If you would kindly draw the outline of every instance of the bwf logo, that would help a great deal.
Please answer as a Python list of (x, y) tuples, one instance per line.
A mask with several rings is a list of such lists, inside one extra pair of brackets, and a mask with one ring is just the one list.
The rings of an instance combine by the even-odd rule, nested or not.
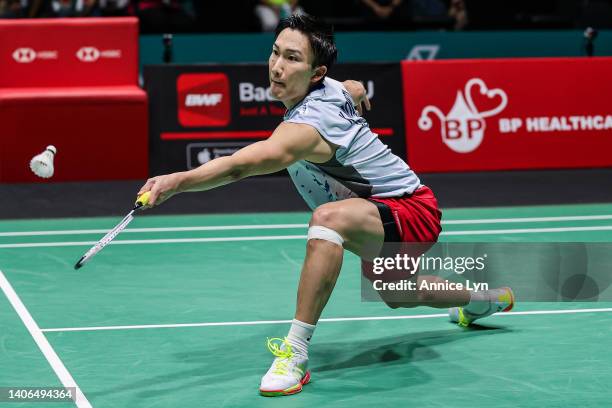
[(211, 94), (187, 94), (185, 101), (185, 106), (189, 107), (198, 106), (215, 106), (222, 101), (223, 94), (219, 93), (215, 93)]
[(230, 120), (230, 99), (229, 80), (226, 74), (222, 73), (203, 73), (201, 74), (184, 74), (179, 76), (177, 80), (178, 114), (178, 119), (180, 124), (185, 127), (225, 126), (229, 124)]
[[(434, 124), (430, 115), (436, 115), (440, 121), (442, 141), (452, 150), (459, 153), (468, 153), (476, 150), (483, 140), (486, 127), (485, 119), (497, 115), (506, 108), (508, 100), (506, 93), (500, 89), (489, 89), (482, 79), (472, 78), (466, 83), (463, 94), (459, 89), (454, 104), (446, 116), (437, 106), (429, 105), (424, 108), (418, 121), (419, 128), (424, 131), (430, 130)], [(480, 111), (476, 106), (472, 97), (478, 95), (473, 92), (473, 87), (478, 87), (480, 95), (493, 102), (496, 106), (490, 110)]]

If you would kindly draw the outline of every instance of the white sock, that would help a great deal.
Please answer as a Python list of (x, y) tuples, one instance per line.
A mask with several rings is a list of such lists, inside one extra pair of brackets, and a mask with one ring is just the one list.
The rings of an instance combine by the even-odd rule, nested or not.
[(287, 336), (287, 339), (291, 345), (294, 352), (307, 358), (308, 356), (308, 348), (314, 331), (317, 325), (313, 325), (306, 323), (302, 322), (296, 319), (293, 319), (291, 327)]
[(470, 291), (470, 302), (463, 308), (468, 312), (474, 315), (479, 315), (487, 312), (490, 308), (491, 304), (490, 295), (488, 291)]

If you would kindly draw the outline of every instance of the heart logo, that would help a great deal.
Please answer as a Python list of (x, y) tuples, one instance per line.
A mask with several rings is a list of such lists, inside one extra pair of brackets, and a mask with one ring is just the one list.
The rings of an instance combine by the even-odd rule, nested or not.
[[(482, 79), (478, 78), (472, 78), (466, 83), (465, 90), (465, 99), (467, 104), (472, 112), (479, 115), (483, 118), (491, 117), (501, 112), (507, 105), (508, 100), (507, 95), (504, 91), (498, 88), (494, 89), (489, 89)], [(473, 93), (471, 89), (478, 85), (480, 95), (484, 95), (490, 100), (499, 99), (500, 102), (496, 108), (481, 112), (476, 107), (472, 97)]]

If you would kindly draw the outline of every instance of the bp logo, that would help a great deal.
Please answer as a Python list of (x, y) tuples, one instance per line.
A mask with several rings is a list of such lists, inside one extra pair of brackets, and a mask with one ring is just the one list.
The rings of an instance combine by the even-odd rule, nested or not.
[[(489, 89), (483, 80), (479, 78), (472, 78), (467, 82), (463, 91), (458, 90), (454, 104), (448, 114), (444, 114), (437, 106), (429, 105), (424, 108), (418, 121), (419, 128), (424, 131), (429, 131), (433, 126), (433, 120), (431, 116), (435, 116), (439, 119), (441, 127), (441, 134), (443, 142), (452, 150), (459, 153), (468, 153), (476, 150), (483, 140), (486, 127), (485, 119), (496, 115), (503, 111), (507, 105), (508, 99), (506, 93), (500, 89)], [(488, 105), (493, 104), (494, 108), (484, 111), (480, 111), (474, 102), (474, 97), (478, 97), (476, 91), (481, 95), (478, 100)]]

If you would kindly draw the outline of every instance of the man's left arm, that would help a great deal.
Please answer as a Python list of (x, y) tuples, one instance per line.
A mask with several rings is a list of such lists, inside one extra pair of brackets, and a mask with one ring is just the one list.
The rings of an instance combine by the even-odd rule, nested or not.
[(367, 96), (367, 92), (364, 86), (361, 82), (353, 80), (347, 80), (342, 83), (347, 91), (351, 95), (354, 104), (359, 114), (363, 116), (364, 106), (367, 111), (371, 111), (371, 105), (368, 97)]

